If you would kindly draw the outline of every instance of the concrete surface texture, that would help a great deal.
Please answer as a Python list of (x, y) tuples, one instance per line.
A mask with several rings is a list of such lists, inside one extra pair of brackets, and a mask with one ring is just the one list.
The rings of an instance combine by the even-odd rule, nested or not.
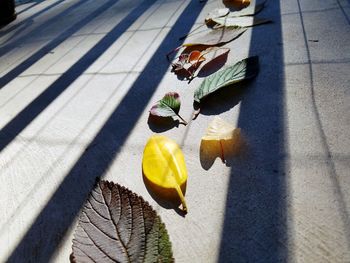
[[(231, 96), (218, 97), (195, 121), (160, 131), (148, 123), (148, 112), (151, 106), (168, 91), (178, 91), (182, 101), (181, 114), (186, 119), (190, 119), (193, 111), (193, 91), (204, 78), (196, 78), (189, 85), (174, 75), (164, 55), (182, 43), (177, 39), (201, 24), (209, 11), (223, 5), (221, 0), (198, 1), (176, 0), (48, 0), (28, 2), (17, 7), (18, 19), (0, 30), (0, 209), (0, 262), (68, 262), (74, 230), (79, 212), (97, 177), (120, 183), (143, 197), (156, 209), (166, 224), (173, 246), (176, 262), (350, 262), (350, 2), (345, 0), (270, 0), (258, 17), (271, 18), (274, 23), (251, 28), (238, 39), (226, 45), (231, 49), (226, 66), (251, 55), (259, 55), (261, 71), (255, 81)], [(143, 148), (147, 140), (153, 133), (161, 133), (177, 141), (183, 149), (189, 175), (186, 196), (189, 212), (185, 217), (163, 207), (152, 198), (142, 180), (141, 164)], [(210, 169), (203, 169), (199, 156), (200, 138), (215, 115), (242, 129), (248, 148), (247, 152), (224, 165), (218, 158)]]

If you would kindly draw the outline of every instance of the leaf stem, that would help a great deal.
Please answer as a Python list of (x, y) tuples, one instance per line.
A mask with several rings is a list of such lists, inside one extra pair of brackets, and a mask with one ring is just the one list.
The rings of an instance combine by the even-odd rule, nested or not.
[(199, 108), (193, 112), (192, 120), (195, 120), (198, 116), (200, 114), (200, 110), (202, 109)]
[(183, 210), (186, 214), (188, 211), (185, 199), (181, 189), (179, 185), (178, 186), (177, 184), (175, 188), (178, 194), (182, 204)]
[(221, 157), (222, 161), (224, 163), (225, 163), (224, 150), (223, 152), (222, 140), (220, 140)]
[(203, 26), (205, 25), (203, 24), (200, 25), (191, 31), (187, 34), (184, 35), (179, 38), (179, 40), (183, 40), (184, 39), (196, 31)]
[(173, 53), (177, 51), (183, 47), (181, 44), (180, 46), (174, 49), (166, 54), (167, 60), (170, 61), (170, 57), (169, 56)]
[(177, 115), (181, 120), (182, 122), (185, 126), (189, 123), (183, 119), (178, 113)]

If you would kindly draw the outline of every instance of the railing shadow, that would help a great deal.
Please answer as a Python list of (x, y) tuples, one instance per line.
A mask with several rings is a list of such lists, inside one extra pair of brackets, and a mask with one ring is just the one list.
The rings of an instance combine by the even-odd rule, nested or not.
[(241, 128), (248, 144), (249, 151), (247, 156), (235, 160), (232, 165), (226, 203), (226, 207), (219, 258), (218, 262), (285, 262), (287, 258), (286, 209), (286, 184), (284, 152), (285, 148), (284, 135), (284, 93), (283, 86), (284, 79), (281, 22), (279, 1), (270, 1), (262, 12), (263, 16), (273, 20), (273, 24), (253, 28), (250, 46), (250, 55), (259, 55), (260, 61), (260, 72), (255, 82), (251, 84), (249, 88), (243, 96), (240, 107), (239, 117), (237, 126)]
[[(70, 68), (55, 81), (42, 93), (29, 104), (8, 123), (0, 132), (0, 152), (28, 125), (52, 102), (74, 82), (84, 71), (104, 53), (106, 49), (112, 45), (131, 25), (146, 9), (148, 3), (140, 5), (129, 14), (103, 38), (86, 54), (82, 57)], [(79, 26), (83, 26), (86, 21), (91, 20), (94, 14), (96, 15), (105, 10), (117, 1), (111, 0), (94, 12), (79, 22)], [(66, 34), (73, 34), (73, 29), (78, 25), (74, 25), (70, 31), (66, 31)], [(19, 68), (28, 66), (20, 64)], [(52, 45), (59, 45), (55, 41)], [(40, 56), (42, 51), (37, 51)]]
[[(0, 38), (13, 31), (17, 29), (16, 34), (9, 38), (5, 41), (1, 43), (0, 44), (3, 45), (11, 41), (14, 37), (18, 35), (33, 23), (34, 19), (35, 18), (55, 7), (61, 3), (65, 1), (66, 0), (60, 0), (56, 2), (37, 12), (23, 20), (4, 30), (1, 30), (0, 34)], [(20, 14), (27, 11), (36, 6), (40, 4), (42, 2), (36, 2), (36, 3), (19, 12), (17, 12), (17, 19), (20, 19)], [(7, 50), (11, 49), (9, 45)]]
[[(12, 42), (0, 47), (0, 57), (1, 57), (15, 48), (21, 45), (28, 37), (28, 36), (32, 36), (40, 33), (43, 29), (48, 27), (52, 24), (58, 22), (64, 18), (68, 14), (78, 8), (87, 1), (80, 0), (68, 8), (56, 15), (51, 18), (42, 25), (36, 28)], [(0, 38), (10, 32), (23, 25), (27, 27), (31, 24), (33, 19), (55, 7), (66, 0), (60, 0), (27, 18), (19, 23), (14, 25), (7, 29), (1, 30)], [(0, 43), (2, 45), (5, 43)]]
[[(52, 256), (57, 246), (77, 215), (93, 186), (96, 178), (102, 176), (120, 150), (139, 118), (164, 75), (170, 67), (164, 55), (169, 51), (173, 49), (178, 37), (190, 31), (203, 6), (197, 1), (191, 1), (182, 13), (144, 69), (125, 96), (68, 174), (36, 219), (9, 258), (7, 262), (48, 262)], [(144, 4), (133, 12), (133, 18), (137, 17), (148, 7)], [(107, 43), (115, 38), (116, 28), (106, 36)], [(87, 56), (95, 59), (95, 52)], [(59, 84), (68, 85), (62, 79)], [(153, 1), (145, 1), (149, 6)], [(71, 76), (67, 82), (71, 84)], [(106, 43), (99, 48), (106, 47)], [(93, 59), (84, 62), (93, 62)], [(71, 74), (76, 75), (74, 70)]]
[[(56, 37), (43, 47), (41, 48), (24, 61), (3, 76), (0, 80), (0, 89), (18, 76), (42, 58), (49, 52), (58, 46), (70, 37), (76, 32), (99, 15), (108, 9), (119, 0), (110, 0), (79, 21), (71, 26)], [(80, 5), (80, 1), (78, 4)]]
[[(16, 12), (17, 14), (17, 16), (33, 8), (41, 3), (43, 1), (37, 0), (35, 1), (30, 1), (32, 4), (29, 6), (25, 8), (20, 11)], [(22, 4), (27, 4), (28, 2), (24, 3)], [(16, 7), (18, 6), (16, 3)]]
[[(344, 225), (345, 226), (350, 226), (350, 218), (342, 188), (333, 158), (332, 159), (332, 154), (324, 128), (321, 117), (319, 109), (316, 102), (315, 94), (314, 71), (313, 62), (311, 58), (311, 54), (308, 41), (305, 25), (303, 12), (302, 12), (300, 0), (297, 0), (300, 18), (303, 34), (304, 43), (306, 48), (307, 62), (309, 73), (311, 96), (312, 108), (317, 127), (319, 131), (322, 147), (326, 155), (323, 162), (327, 163), (327, 170), (330, 176), (333, 187), (334, 192), (336, 196), (336, 204), (339, 208), (339, 212)], [(344, 227), (344, 233), (347, 242), (347, 246), (350, 252), (350, 227)], [(347, 21), (350, 22), (344, 11), (341, 5), (338, 0), (337, 0), (339, 7), (343, 13)]]

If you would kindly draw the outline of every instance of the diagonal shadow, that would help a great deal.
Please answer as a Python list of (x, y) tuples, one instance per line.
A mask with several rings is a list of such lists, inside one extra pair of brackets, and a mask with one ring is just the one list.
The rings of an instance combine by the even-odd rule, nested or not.
[[(43, 92), (11, 120), (0, 132), (0, 151), (6, 147), (16, 136), (52, 102), (74, 82), (92, 63), (98, 59), (98, 57), (104, 53), (106, 49), (112, 45), (147, 8), (149, 4), (148, 2), (142, 4), (136, 8), (129, 14), (105, 36), (86, 54), (81, 58), (70, 68), (64, 73)], [(111, 4), (115, 3), (115, 0), (111, 0), (94, 12), (95, 15), (108, 8)], [(88, 19), (83, 19), (81, 22), (91, 21), (91, 17), (89, 14)], [(155, 2), (153, 0), (149, 3)]]
[[(94, 184), (96, 177), (102, 177), (126, 140), (130, 132), (139, 118), (158, 85), (169, 68), (169, 64), (165, 58), (165, 54), (170, 50), (172, 50), (179, 36), (189, 32), (197, 17), (202, 9), (203, 5), (196, 1), (191, 1), (182, 13), (144, 69), (131, 88), (92, 141), (58, 188), (36, 219), (21, 241), (10, 256), (7, 262), (28, 262), (28, 258), (33, 262), (48, 262), (52, 256), (57, 246), (77, 215)], [(148, 5), (155, 1), (146, 1)], [(113, 34), (108, 38), (113, 38)]]
[[(311, 97), (313, 112), (316, 121), (317, 127), (319, 131), (323, 149), (327, 157), (325, 157), (323, 161), (327, 164), (327, 169), (331, 179), (333, 187), (334, 192), (336, 196), (336, 200), (335, 204), (338, 205), (338, 209), (343, 222), (344, 226), (350, 226), (350, 218), (343, 192), (341, 184), (339, 180), (339, 176), (336, 170), (335, 164), (333, 158), (331, 158), (333, 154), (331, 151), (327, 137), (325, 132), (320, 113), (319, 109), (317, 105), (315, 95), (314, 72), (313, 62), (311, 58), (311, 53), (310, 51), (304, 19), (304, 16), (301, 7), (300, 0), (297, 0), (298, 7), (301, 24), (303, 33), (304, 43), (306, 48), (308, 71), (309, 69), (310, 83)], [(344, 235), (347, 241), (347, 246), (350, 252), (350, 228), (346, 227), (344, 230)], [(348, 22), (349, 21), (341, 5), (338, 0), (337, 1), (339, 6)]]
[[(78, 8), (85, 3), (87, 2), (83, 0), (81, 0), (76, 3), (68, 8), (64, 10), (55, 16), (51, 18), (42, 25), (36, 28), (12, 42), (2, 47), (0, 47), (0, 57), (1, 57), (15, 48), (19, 46), (24, 42), (26, 41), (29, 36), (37, 35), (38, 34), (45, 28), (49, 27), (51, 24), (56, 23), (62, 20), (67, 15), (71, 12)], [(36, 17), (52, 8), (56, 6), (66, 0), (61, 0), (57, 2), (56, 2), (35, 14), (33, 16), (35, 17), (30, 17), (22, 22), (29, 23), (28, 19), (31, 19)], [(18, 24), (11, 27), (9, 31), (5, 31), (5, 34), (13, 30), (15, 28), (12, 28), (18, 25)]]
[[(345, 19), (346, 19), (349, 25), (350, 25), (350, 19), (349, 15), (345, 10), (343, 6), (340, 2), (339, 0), (336, 0), (339, 7), (339, 8), (343, 14)], [(348, 0), (349, 2), (350, 4), (350, 0)]]
[[(18, 17), (19, 13), (20, 14), (25, 12), (33, 8), (43, 2), (39, 0), (35, 0), (37, 1), (29, 1), (33, 3), (29, 6), (25, 8), (18, 12), (16, 12)], [(23, 3), (25, 4), (29, 3), (27, 2), (28, 3)]]
[(262, 12), (274, 21), (273, 24), (253, 28), (250, 49), (250, 56), (259, 54), (260, 62), (260, 72), (256, 80), (244, 95), (241, 103), (239, 117), (237, 126), (241, 128), (248, 142), (249, 151), (248, 156), (235, 160), (232, 165), (230, 178), (227, 193), (226, 208), (219, 257), (218, 262), (284, 262), (288, 260), (286, 226), (286, 184), (284, 152), (284, 96), (283, 83), (284, 79), (282, 39), (280, 11), (279, 1), (270, 1)]
[(119, 0), (110, 0), (88, 15), (67, 29), (47, 44), (32, 55), (9, 72), (4, 75), (0, 80), (0, 89), (22, 73), (43, 57), (52, 50), (58, 46), (67, 39), (84, 26), (91, 21), (96, 17), (111, 7), (115, 3)]
[[(65, 1), (66, 0), (60, 0), (52, 4), (37, 12), (18, 23), (5, 30), (2, 30), (0, 33), (0, 37), (1, 37), (18, 28), (19, 27), (23, 26), (23, 30), (31, 24), (32, 24), (33, 19), (48, 11), (54, 7)], [(41, 1), (37, 1), (37, 2), (30, 6), (19, 12), (17, 12), (17, 16), (18, 16), (22, 13), (42, 3)], [(56, 21), (56, 19), (52, 19), (52, 21)], [(2, 55), (0, 52), (0, 56), (2, 56)], [(18, 32), (15, 33), (18, 35)], [(46, 22), (45, 25), (47, 26)], [(9, 40), (5, 41), (8, 42), (8, 41)], [(3, 44), (5, 43), (0, 43)]]

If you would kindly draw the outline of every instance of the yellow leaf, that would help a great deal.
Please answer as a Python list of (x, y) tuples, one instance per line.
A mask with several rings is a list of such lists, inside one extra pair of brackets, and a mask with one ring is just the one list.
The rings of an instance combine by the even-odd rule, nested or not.
[(224, 163), (226, 158), (234, 155), (238, 151), (240, 144), (240, 135), (241, 131), (240, 128), (235, 128), (230, 124), (226, 122), (220, 118), (216, 116), (212, 122), (209, 125), (205, 134), (202, 138), (200, 150), (201, 159), (205, 164), (205, 166), (211, 166), (214, 161), (216, 157), (220, 157)]
[(163, 198), (173, 199), (175, 194), (179, 198), (182, 204), (184, 212), (187, 212), (187, 206), (184, 197), (184, 190), (186, 186), (187, 178), (187, 171), (183, 153), (178, 145), (172, 140), (164, 136), (154, 135), (148, 141), (144, 150), (142, 163), (143, 173), (147, 181), (145, 181), (154, 193)]

